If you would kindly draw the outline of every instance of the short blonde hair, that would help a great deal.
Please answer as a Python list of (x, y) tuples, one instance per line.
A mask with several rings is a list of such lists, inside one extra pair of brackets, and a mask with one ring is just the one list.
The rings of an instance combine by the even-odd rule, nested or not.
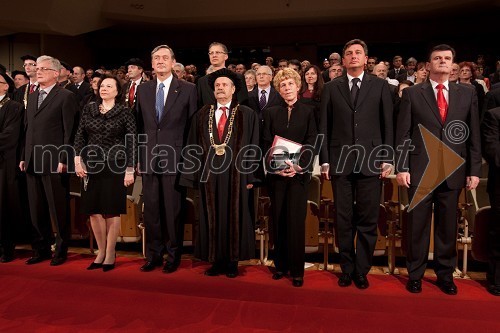
[(299, 74), (294, 69), (290, 68), (285, 68), (281, 70), (275, 75), (273, 82), (275, 89), (279, 91), (279, 86), (282, 81), (289, 79), (293, 79), (300, 90), (301, 83), (301, 79)]

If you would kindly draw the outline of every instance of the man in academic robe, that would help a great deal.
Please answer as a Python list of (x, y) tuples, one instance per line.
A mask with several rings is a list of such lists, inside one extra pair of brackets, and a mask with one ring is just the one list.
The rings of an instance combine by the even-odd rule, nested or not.
[(16, 153), (18, 145), (24, 108), (22, 104), (10, 99), (9, 95), (14, 89), (14, 83), (7, 74), (0, 73), (0, 254), (1, 252), (0, 262), (5, 263), (14, 260), (14, 230), (17, 222), (15, 209), (19, 209), (19, 194), (16, 174), (17, 168), (17, 158)]
[(254, 206), (252, 188), (259, 181), (255, 176), (261, 157), (259, 146), (259, 130), (258, 117), (254, 110), (239, 104), (236, 100), (236, 94), (242, 86), (237, 74), (224, 68), (210, 74), (208, 82), (216, 97), (216, 102), (202, 107), (192, 119), (186, 150), (184, 167), (181, 178), (181, 185), (200, 188), (200, 204), (199, 225), (195, 247), (195, 256), (213, 264), (205, 273), (208, 277), (225, 273), (228, 278), (235, 278), (238, 274), (238, 261), (252, 258), (255, 254)]

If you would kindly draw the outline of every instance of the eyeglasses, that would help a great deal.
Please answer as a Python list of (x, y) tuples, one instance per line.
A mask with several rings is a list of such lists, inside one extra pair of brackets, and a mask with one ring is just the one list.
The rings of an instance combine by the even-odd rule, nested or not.
[(27, 64), (23, 64), (23, 66), (24, 68), (29, 67), (37, 66), (36, 65), (36, 63), (25, 63)]
[(264, 73), (256, 73), (256, 76), (263, 76), (270, 75), (272, 74)]
[(207, 53), (211, 56), (214, 55), (226, 54), (226, 52), (220, 51), (211, 51)]
[(38, 71), (45, 72), (50, 70), (51, 71), (56, 71), (57, 73), (57, 70), (51, 68), (43, 67), (37, 67), (36, 69), (37, 73)]

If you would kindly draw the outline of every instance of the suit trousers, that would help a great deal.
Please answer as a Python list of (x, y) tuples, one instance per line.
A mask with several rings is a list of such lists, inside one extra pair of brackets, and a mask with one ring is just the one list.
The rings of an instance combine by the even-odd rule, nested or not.
[[(432, 210), (434, 210), (434, 257), (435, 265), (434, 269), (438, 279), (445, 281), (452, 281), (457, 259), (456, 243), (457, 233), (457, 209), (460, 190), (449, 189), (446, 182), (440, 185), (431, 193), (424, 198), (414, 209), (409, 212), (409, 216), (407, 236), (408, 243), (407, 256), (407, 266), (409, 278), (413, 280), (421, 279), (424, 275), (427, 263), (429, 251)], [(410, 203), (416, 193), (417, 187), (413, 186), (408, 190)]]
[(305, 221), (307, 210), (307, 203), (309, 182), (303, 181), (307, 176), (298, 175), (292, 178), (288, 178), (275, 175), (272, 174), (270, 182), (270, 192), (274, 238), (275, 242), (274, 251), (274, 263), (277, 270), (284, 273), (290, 272), (291, 277), (303, 277), (304, 273), (305, 253)]
[[(381, 181), (378, 176), (368, 176), (358, 173), (352, 173), (345, 176), (334, 176), (332, 184), (334, 196), (335, 214), (340, 255), (340, 265), (343, 273), (351, 274), (356, 273), (366, 275), (369, 271), (372, 265), (373, 255), (377, 239), (377, 224), (379, 216), (379, 207), (381, 195)], [(357, 235), (356, 246), (354, 248), (354, 240)]]
[(40, 175), (27, 171), (27, 177), (28, 197), (31, 217), (34, 235), (32, 246), (36, 254), (42, 255), (50, 253), (53, 240), (55, 234), (55, 245), (56, 243), (55, 257), (66, 257), (68, 248), (68, 243), (70, 238), (69, 179), (69, 174), (58, 174)]
[(173, 264), (179, 264), (181, 259), (184, 231), (185, 202), (186, 198), (185, 189), (176, 184), (176, 176), (158, 174), (153, 172), (152, 174), (143, 174), (144, 219), (146, 230), (146, 259), (149, 261), (156, 261), (161, 259), (165, 250), (168, 254), (167, 261)]

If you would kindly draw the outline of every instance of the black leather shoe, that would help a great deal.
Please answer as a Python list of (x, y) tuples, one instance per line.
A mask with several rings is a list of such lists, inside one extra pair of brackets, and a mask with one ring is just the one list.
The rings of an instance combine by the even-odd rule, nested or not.
[(226, 276), (229, 278), (235, 278), (239, 275), (238, 268), (238, 263), (236, 260), (235, 262), (231, 262), (227, 265), (226, 272)]
[(103, 272), (107, 272), (114, 269), (115, 267), (115, 263), (111, 263), (113, 264), (102, 264), (102, 266)]
[(338, 285), (341, 287), (347, 287), (351, 285), (352, 281), (351, 275), (347, 273), (342, 273), (338, 281)]
[(65, 257), (53, 257), (50, 263), (51, 266), (57, 266), (61, 265), (66, 262), (67, 258)]
[(282, 272), (278, 271), (272, 275), (272, 279), (275, 280), (279, 280), (283, 278), (286, 274)]
[(500, 285), (498, 285), (490, 284), (489, 286), (488, 284), (487, 290), (489, 293), (495, 296), (500, 296)]
[(449, 295), (456, 295), (458, 292), (457, 286), (455, 285), (453, 281), (445, 281), (437, 279), (436, 285), (446, 294)]
[(92, 262), (87, 268), (87, 270), (94, 270), (102, 268), (103, 264), (102, 263), (98, 263)]
[(421, 285), (421, 280), (419, 279), (417, 280), (408, 280), (408, 281), (406, 285), (406, 289), (411, 293), (421, 293), (422, 290)]
[(168, 274), (175, 272), (177, 270), (178, 266), (177, 264), (169, 262), (167, 262), (164, 267), (163, 266), (162, 272)]
[(0, 262), (3, 263), (7, 263), (13, 261), (15, 257), (13, 256), (15, 255), (11, 255), (3, 254), (0, 258)]
[(28, 265), (32, 265), (35, 264), (51, 259), (51, 255), (49, 254), (44, 254), (40, 255), (36, 255), (27, 259), (25, 263)]
[(222, 273), (218, 266), (219, 265), (213, 264), (210, 268), (205, 271), (204, 275), (209, 276), (217, 276), (221, 273)]
[(292, 285), (295, 287), (301, 287), (303, 286), (303, 282), (304, 282), (302, 277), (297, 277), (299, 278), (293, 278), (292, 281)]
[(142, 266), (141, 266), (140, 270), (144, 272), (148, 272), (153, 271), (156, 267), (160, 267), (162, 265), (162, 261), (146, 261), (146, 263)]
[(366, 289), (369, 287), (369, 283), (365, 275), (357, 273), (353, 275), (352, 279), (355, 285), (358, 289)]

